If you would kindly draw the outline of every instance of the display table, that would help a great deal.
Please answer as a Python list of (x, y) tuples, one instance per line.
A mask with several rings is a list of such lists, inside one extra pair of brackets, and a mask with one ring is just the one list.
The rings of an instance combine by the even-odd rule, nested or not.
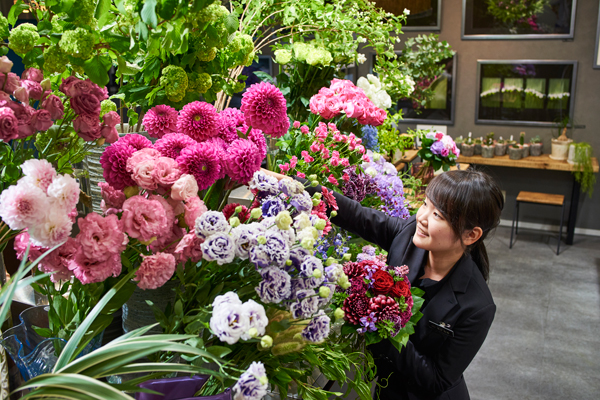
[[(547, 153), (540, 156), (531, 156), (518, 160), (513, 160), (509, 159), (508, 155), (489, 158), (484, 158), (481, 156), (475, 156), (469, 157), (459, 156), (458, 163), (464, 163), (495, 166), (521, 168), (572, 172), (576, 167), (566, 161), (560, 161), (551, 159)], [(567, 230), (566, 244), (572, 245), (573, 241), (580, 191), (580, 184), (573, 179), (573, 183)], [(599, 173), (599, 166), (597, 158), (592, 158), (593, 169), (594, 173)]]
[(395, 166), (397, 171), (399, 171), (405, 167), (407, 163), (411, 162), (417, 157), (418, 149), (409, 149), (411, 150), (406, 150), (403, 156), (398, 158), (395, 157), (393, 161), (394, 166)]

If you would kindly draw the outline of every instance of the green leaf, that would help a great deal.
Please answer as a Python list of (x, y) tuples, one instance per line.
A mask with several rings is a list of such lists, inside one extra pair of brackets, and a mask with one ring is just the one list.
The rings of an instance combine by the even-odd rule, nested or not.
[(99, 29), (103, 28), (110, 19), (112, 15), (109, 11), (111, 6), (111, 0), (98, 0), (95, 12), (95, 17), (98, 21), (98, 25)]
[(10, 25), (14, 26), (17, 20), (19, 15), (25, 10), (29, 10), (29, 5), (24, 3), (23, 2), (22, 0), (18, 0), (11, 8), (10, 10), (7, 18)]
[(262, 71), (254, 71), (253, 73), (260, 79), (264, 81), (268, 82), (272, 84), (275, 84), (275, 82), (272, 76)]
[(112, 64), (110, 57), (103, 55), (96, 55), (96, 56), (86, 61), (85, 62), (83, 67), (86, 74), (90, 79), (93, 82), (102, 87), (106, 86), (109, 81), (108, 70), (111, 68)]
[(219, 358), (221, 358), (228, 354), (229, 354), (233, 351), (229, 348), (224, 346), (211, 346), (206, 349), (208, 352), (214, 355)]
[(172, 18), (176, 10), (179, 0), (162, 0), (159, 13), (159, 16), (164, 19), (167, 20)]
[(149, 25), (153, 28), (157, 28), (156, 27), (158, 23), (156, 12), (156, 7), (157, 3), (156, 0), (146, 0), (142, 9), (140, 13), (142, 21)]
[[(144, 41), (148, 40), (148, 33), (149, 33), (148, 29), (146, 25), (143, 21), (140, 20), (136, 26), (136, 31), (138, 34), (138, 39), (140, 39)], [(133, 37), (132, 40), (133, 42)]]
[(230, 13), (225, 19), (225, 26), (229, 34), (231, 34), (238, 30), (239, 24), (238, 16), (234, 13)]
[(129, 63), (124, 59), (120, 56), (117, 56), (118, 70), (117, 70), (119, 74), (126, 75), (134, 75), (141, 70), (141, 69), (142, 68), (135, 64)]

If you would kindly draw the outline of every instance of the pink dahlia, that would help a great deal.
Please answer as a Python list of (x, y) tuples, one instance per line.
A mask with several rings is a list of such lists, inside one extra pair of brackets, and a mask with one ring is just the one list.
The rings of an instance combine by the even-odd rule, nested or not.
[(136, 149), (136, 150), (140, 150), (146, 148), (152, 147), (152, 142), (148, 139), (142, 135), (131, 133), (133, 134), (127, 134), (122, 137), (118, 140), (117, 144), (122, 145), (129, 145)]
[(122, 142), (119, 140), (118, 142), (106, 148), (100, 158), (100, 162), (103, 169), (103, 176), (106, 182), (114, 188), (118, 190), (122, 190), (129, 186), (136, 186), (136, 184), (133, 180), (130, 173), (126, 169), (128, 160), (137, 150), (132, 146), (125, 144), (118, 144)]
[(245, 125), (245, 121), (243, 112), (238, 109), (234, 108), (228, 108), (220, 112), (219, 125), (219, 132), (218, 136), (224, 140), (229, 143), (239, 138), (237, 130)]
[(242, 101), (241, 110), (245, 115), (246, 123), (256, 129), (261, 129), (264, 133), (277, 138), (282, 136), (289, 130), (290, 124), (287, 115), (287, 108), (285, 98), (279, 89), (273, 85), (267, 82), (260, 83), (251, 85), (243, 95)]
[(144, 259), (137, 272), (134, 280), (138, 281), (138, 287), (144, 290), (149, 289), (156, 289), (164, 285), (174, 274), (176, 263), (175, 258), (172, 254), (166, 253), (159, 253), (149, 256), (144, 256)]
[(252, 141), (245, 139), (237, 139), (231, 143), (227, 151), (224, 159), (224, 163), (226, 174), (233, 180), (246, 185), (250, 180), (256, 171), (260, 170), (262, 160), (259, 149)]
[(180, 155), (181, 150), (189, 146), (197, 144), (197, 141), (193, 139), (186, 135), (179, 133), (171, 133), (165, 135), (154, 143), (154, 148), (160, 152), (163, 156), (168, 157), (175, 159)]
[(24, 162), (21, 166), (21, 168), (25, 177), (24, 181), (40, 188), (46, 193), (53, 180), (57, 177), (57, 173), (51, 163), (44, 159), (31, 159)]
[(121, 273), (122, 266), (120, 254), (110, 254), (108, 258), (104, 260), (89, 259), (83, 251), (79, 249), (72, 260), (69, 263), (68, 268), (82, 284), (99, 283), (104, 281), (111, 276), (116, 277)]
[(219, 158), (219, 151), (214, 145), (207, 143), (197, 143), (197, 144), (184, 148), (176, 160), (180, 167), (181, 172), (185, 174), (190, 174), (194, 176), (198, 184), (199, 190), (203, 190), (209, 187), (219, 178), (221, 171), (221, 164)]
[(258, 129), (252, 129), (248, 135), (248, 139), (252, 141), (258, 148), (261, 160), (265, 159), (267, 152), (267, 146), (266, 139), (262, 131)]
[(149, 200), (137, 195), (126, 200), (123, 205), (122, 223), (125, 231), (130, 237), (135, 238), (143, 242), (148, 242), (170, 229), (172, 221), (168, 221), (166, 211), (161, 202), (154, 200)]
[(219, 115), (213, 105), (204, 102), (196, 101), (184, 106), (177, 120), (177, 127), (180, 132), (187, 135), (193, 139), (199, 141), (203, 141), (218, 134), (218, 127)]
[(167, 105), (157, 105), (149, 110), (145, 115), (142, 122), (149, 135), (156, 138), (161, 138), (166, 134), (176, 132), (177, 128), (177, 122), (178, 112), (174, 108)]

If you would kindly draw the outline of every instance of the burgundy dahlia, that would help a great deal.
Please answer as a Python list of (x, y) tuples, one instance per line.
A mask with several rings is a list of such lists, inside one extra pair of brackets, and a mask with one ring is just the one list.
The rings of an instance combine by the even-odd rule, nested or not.
[(345, 262), (343, 269), (344, 273), (348, 276), (349, 280), (357, 277), (361, 277), (361, 278), (365, 276), (366, 272), (363, 266), (356, 262), (347, 262), (346, 264)]
[(180, 167), (182, 174), (190, 174), (194, 176), (198, 184), (199, 190), (203, 190), (209, 187), (219, 178), (221, 171), (221, 164), (218, 157), (219, 152), (214, 145), (204, 142), (189, 146), (183, 149), (176, 160)]
[(186, 135), (179, 133), (170, 133), (165, 135), (160, 139), (155, 142), (153, 147), (160, 152), (163, 156), (168, 157), (175, 159), (181, 154), (181, 150), (189, 146), (197, 144), (195, 140)]
[(100, 162), (103, 169), (103, 174), (105, 181), (115, 189), (122, 190), (128, 186), (138, 186), (131, 177), (131, 174), (126, 170), (127, 162), (131, 155), (137, 151), (133, 146), (122, 144), (113, 144), (105, 149), (100, 158)]
[(177, 129), (177, 122), (178, 112), (174, 108), (167, 105), (157, 105), (149, 110), (145, 115), (142, 122), (149, 135), (156, 138), (161, 138), (166, 134), (175, 132)]
[(193, 139), (200, 142), (215, 136), (219, 133), (218, 129), (219, 115), (213, 105), (204, 102), (196, 101), (184, 106), (178, 118), (177, 123), (178, 131), (187, 135)]
[(358, 294), (352, 294), (344, 300), (342, 308), (345, 314), (345, 319), (352, 324), (356, 325), (360, 325), (360, 319), (370, 313), (369, 308), (369, 298), (364, 295)]
[(238, 139), (233, 141), (227, 150), (224, 161), (225, 171), (228, 176), (233, 180), (246, 185), (251, 179), (256, 171), (260, 170), (262, 159), (258, 148), (252, 141), (245, 139)]
[(251, 85), (243, 95), (241, 109), (245, 116), (246, 123), (256, 129), (261, 129), (264, 133), (276, 138), (283, 136), (289, 130), (290, 124), (287, 114), (287, 107), (285, 98), (279, 89), (273, 85), (267, 82), (260, 83)]
[(386, 320), (395, 321), (400, 315), (400, 309), (398, 304), (393, 298), (383, 295), (379, 295), (370, 299), (369, 300), (369, 312), (374, 312), (379, 322), (380, 321)]

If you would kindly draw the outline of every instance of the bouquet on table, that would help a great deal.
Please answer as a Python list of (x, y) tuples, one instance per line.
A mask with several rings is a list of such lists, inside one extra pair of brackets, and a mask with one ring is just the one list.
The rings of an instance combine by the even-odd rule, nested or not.
[(448, 171), (450, 167), (455, 165), (460, 152), (454, 141), (450, 136), (440, 132), (420, 131), (418, 134), (421, 141), (421, 148), (417, 154), (424, 162), (423, 166), (416, 175), (426, 181), (433, 177), (433, 172), (439, 170)]

